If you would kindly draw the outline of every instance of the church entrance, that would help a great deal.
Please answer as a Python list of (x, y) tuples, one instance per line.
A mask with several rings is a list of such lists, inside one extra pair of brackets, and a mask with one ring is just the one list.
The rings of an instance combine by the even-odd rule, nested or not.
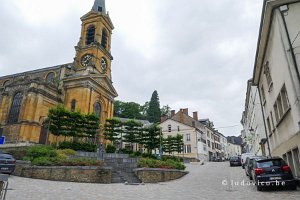
[(44, 124), (41, 129), (39, 140), (39, 144), (46, 144), (47, 140), (47, 132), (48, 132), (47, 128), (45, 128)]

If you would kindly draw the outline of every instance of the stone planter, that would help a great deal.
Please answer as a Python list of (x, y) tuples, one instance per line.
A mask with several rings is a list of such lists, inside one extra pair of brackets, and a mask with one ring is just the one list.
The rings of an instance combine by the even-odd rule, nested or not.
[(136, 175), (142, 182), (147, 183), (153, 183), (164, 182), (173, 180), (178, 179), (189, 173), (186, 171), (179, 170), (173, 169), (169, 169), (151, 168), (137, 168), (139, 169), (135, 169), (134, 172)]

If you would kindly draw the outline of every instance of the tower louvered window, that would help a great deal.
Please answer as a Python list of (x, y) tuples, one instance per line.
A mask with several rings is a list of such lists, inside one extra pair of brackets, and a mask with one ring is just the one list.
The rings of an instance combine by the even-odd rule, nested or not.
[(106, 30), (104, 29), (103, 28), (102, 33), (101, 46), (105, 48), (107, 47), (107, 41), (108, 35)]
[(8, 119), (8, 123), (14, 123), (18, 122), (20, 110), (22, 102), (23, 94), (21, 93), (16, 93), (14, 97), (12, 102), (10, 110)]
[(76, 106), (76, 100), (74, 98), (71, 102), (71, 111), (73, 111), (74, 113)]
[(94, 43), (95, 35), (95, 27), (96, 26), (92, 25), (88, 27), (86, 34), (86, 45), (88, 45), (92, 43), (93, 41)]

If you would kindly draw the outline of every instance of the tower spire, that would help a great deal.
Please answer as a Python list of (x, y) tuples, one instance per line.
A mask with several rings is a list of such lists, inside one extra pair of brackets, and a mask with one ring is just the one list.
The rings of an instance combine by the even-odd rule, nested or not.
[(100, 12), (105, 14), (106, 13), (105, 4), (105, 0), (95, 0), (94, 3), (93, 8), (92, 6), (92, 11)]

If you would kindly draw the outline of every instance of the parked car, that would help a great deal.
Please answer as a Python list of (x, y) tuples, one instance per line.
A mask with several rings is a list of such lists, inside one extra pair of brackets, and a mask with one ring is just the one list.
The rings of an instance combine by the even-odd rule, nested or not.
[(238, 156), (232, 156), (229, 161), (230, 163), (230, 167), (235, 166), (241, 166), (241, 158)]
[(245, 170), (246, 176), (249, 176), (249, 179), (252, 180), (251, 170), (252, 170), (253, 165), (253, 161), (256, 160), (267, 159), (267, 157), (261, 156), (251, 156), (247, 157), (245, 164)]
[(251, 172), (251, 174), (256, 185), (258, 191), (260, 191), (265, 187), (276, 187), (283, 186), (288, 187), (291, 189), (296, 190), (297, 186), (294, 177), (290, 168), (282, 158), (278, 157), (272, 157), (274, 158), (261, 159), (257, 160), (253, 159), (253, 164)]
[(241, 161), (243, 170), (245, 168), (245, 164), (247, 157), (251, 156), (255, 156), (255, 154), (251, 153), (243, 153), (241, 156)]
[(12, 174), (14, 172), (15, 168), (16, 160), (12, 155), (4, 153), (0, 153), (0, 173), (7, 174)]

